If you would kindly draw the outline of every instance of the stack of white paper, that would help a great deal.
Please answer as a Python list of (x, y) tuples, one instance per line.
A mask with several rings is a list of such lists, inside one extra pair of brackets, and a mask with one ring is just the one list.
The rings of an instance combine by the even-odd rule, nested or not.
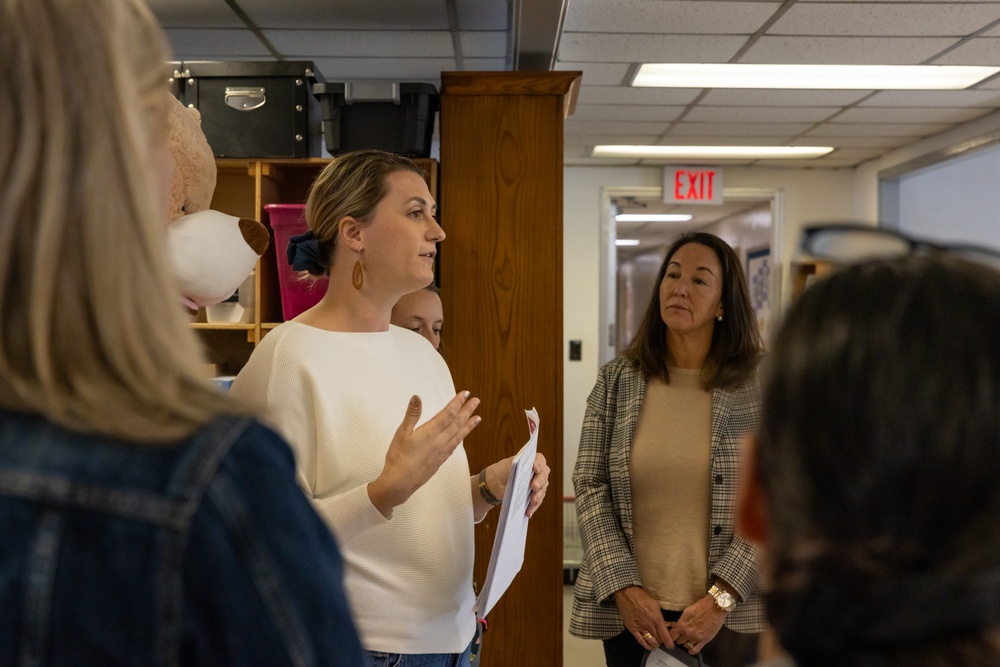
[(530, 435), (529, 439), (513, 459), (511, 474), (506, 487), (488, 569), (476, 603), (475, 612), (481, 619), (487, 615), (510, 585), (523, 564), (524, 554), (529, 520), (525, 515), (528, 505), (534, 462), (536, 457), (539, 419), (536, 409), (525, 410)]

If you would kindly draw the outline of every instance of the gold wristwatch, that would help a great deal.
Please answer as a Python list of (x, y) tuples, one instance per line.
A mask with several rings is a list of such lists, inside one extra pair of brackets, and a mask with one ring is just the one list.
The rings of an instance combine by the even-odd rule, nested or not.
[(736, 603), (735, 597), (730, 593), (721, 589), (717, 586), (713, 585), (708, 592), (713, 598), (717, 608), (728, 613), (733, 611), (735, 609)]

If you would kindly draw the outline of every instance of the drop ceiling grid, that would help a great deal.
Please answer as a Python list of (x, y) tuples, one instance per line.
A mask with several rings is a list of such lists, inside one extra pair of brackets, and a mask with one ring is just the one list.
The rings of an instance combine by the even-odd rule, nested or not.
[[(756, 136), (763, 143), (804, 143), (819, 138), (839, 149), (826, 158), (826, 163), (858, 162), (986, 113), (999, 104), (988, 91), (953, 91), (960, 93), (977, 92), (977, 97), (941, 94), (887, 97), (884, 106), (905, 106), (923, 99), (924, 112), (895, 108), (882, 109), (873, 101), (865, 111), (851, 108), (877, 96), (870, 91), (779, 91), (711, 90), (656, 143), (676, 143), (677, 138), (740, 138), (743, 145)], [(878, 2), (824, 3), (793, 4), (743, 56), (741, 62), (912, 64), (924, 62), (951, 48), (966, 35), (982, 29), (1000, 16), (1000, 3), (980, 3), (971, 8), (941, 3), (918, 5)], [(777, 10), (781, 3), (685, 2), (660, 3), (635, 0), (624, 2), (585, 0), (572, 3), (559, 53), (573, 59), (564, 69), (582, 68), (585, 84), (601, 83), (600, 101), (613, 100), (613, 77), (621, 71), (607, 68), (608, 62), (723, 62), (731, 58), (733, 48)], [(1000, 39), (980, 39), (966, 42), (948, 54), (952, 59), (969, 58), (970, 51), (1000, 47)], [(851, 150), (850, 144), (871, 139), (881, 146)], [(628, 119), (620, 117), (614, 132), (626, 134)], [(591, 103), (589, 95), (581, 95), (577, 110), (587, 109)], [(567, 124), (567, 133), (595, 129)], [(985, 110), (959, 108), (965, 104), (984, 105)], [(645, 34), (660, 27), (668, 35)], [(599, 82), (587, 73), (599, 69)], [(602, 113), (587, 110), (586, 118)], [(646, 134), (648, 126), (633, 134)], [(705, 50), (715, 57), (702, 57)]]
[[(683, 143), (823, 143), (839, 149), (825, 158), (800, 162), (816, 165), (866, 159), (1000, 108), (1000, 76), (963, 91), (902, 91), (635, 89), (627, 85), (634, 68), (641, 61), (726, 62), (747, 46), (739, 62), (796, 62), (889, 64), (1000, 64), (1000, 11), (1000, 1), (887, 0), (879, 2), (852, 0), (799, 0), (778, 16), (785, 3), (779, 0), (573, 0), (568, 3), (556, 69), (584, 71), (576, 115), (566, 123), (566, 157), (582, 163), (623, 164), (653, 163), (657, 161), (590, 159), (589, 148), (598, 143), (678, 144)], [(313, 60), (327, 79), (370, 79), (438, 82), (441, 70), (504, 70), (507, 66), (509, 0), (461, 0), (454, 3), (462, 62), (456, 63), (446, 0), (235, 0), (284, 58)], [(268, 60), (274, 58), (224, 1), (150, 0), (177, 53), (185, 59)], [(755, 41), (751, 36), (765, 24), (769, 29)]]

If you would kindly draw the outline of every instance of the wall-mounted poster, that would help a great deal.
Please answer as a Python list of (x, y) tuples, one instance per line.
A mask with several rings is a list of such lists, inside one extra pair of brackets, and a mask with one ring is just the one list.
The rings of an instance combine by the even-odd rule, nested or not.
[(770, 310), (770, 281), (771, 276), (770, 247), (765, 247), (748, 251), (746, 264), (749, 293), (751, 302), (757, 320), (758, 330), (765, 341)]

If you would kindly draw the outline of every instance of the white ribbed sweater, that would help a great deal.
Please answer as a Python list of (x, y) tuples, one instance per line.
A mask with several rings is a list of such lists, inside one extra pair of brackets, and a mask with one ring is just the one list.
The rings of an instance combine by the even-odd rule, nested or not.
[(460, 445), (438, 472), (387, 520), (370, 502), (366, 486), (381, 473), (389, 443), (403, 418), (411, 395), (420, 395), (423, 405), (420, 424), (436, 414), (456, 393), (447, 365), (429, 343), (417, 334), (391, 325), (388, 332), (368, 333), (332, 332), (290, 321), (274, 329), (261, 342), (233, 384), (232, 394), (268, 405), (269, 422), (287, 439), (296, 455), (299, 482), (337, 538), (346, 564), (345, 586), (365, 649), (395, 653), (456, 653), (465, 649), (474, 634), (472, 575), (474, 544), (470, 473), (464, 448)]

